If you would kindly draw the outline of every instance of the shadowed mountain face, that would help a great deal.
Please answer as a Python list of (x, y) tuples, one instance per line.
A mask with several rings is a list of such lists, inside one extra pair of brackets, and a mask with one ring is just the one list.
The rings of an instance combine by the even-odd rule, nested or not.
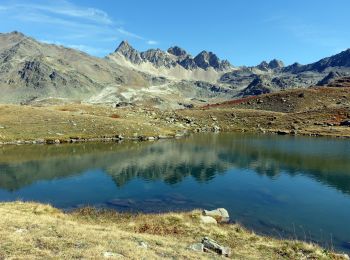
[[(269, 62), (263, 62), (254, 67), (233, 67), (228, 61), (219, 59), (217, 55), (208, 51), (203, 51), (193, 58), (187, 51), (177, 46), (172, 47), (165, 51), (158, 49), (152, 49), (142, 52), (137, 51), (128, 42), (123, 41), (115, 51), (103, 59), (90, 56), (82, 52), (60, 46), (41, 43), (18, 32), (0, 34), (0, 89), (2, 93), (0, 103), (15, 103), (30, 104), (39, 101), (52, 100), (69, 102), (76, 101), (83, 101), (88, 103), (109, 104), (143, 104), (156, 106), (160, 108), (182, 108), (181, 104), (203, 105), (195, 101), (199, 99), (209, 103), (215, 103), (243, 96), (257, 95), (289, 88), (306, 87), (318, 84), (330, 84), (343, 77), (349, 77), (350, 69), (350, 59), (349, 50), (308, 65), (295, 64), (285, 67), (282, 61), (274, 59)], [(216, 88), (201, 88), (209, 84)]]
[(190, 175), (198, 182), (206, 182), (212, 180), (218, 174), (224, 174), (230, 169), (250, 169), (259, 174), (275, 178), (285, 172), (291, 176), (301, 174), (335, 188), (344, 193), (350, 194), (350, 165), (346, 157), (350, 150), (350, 143), (345, 141), (323, 139), (266, 137), (267, 136), (255, 137), (247, 135), (222, 134), (218, 136), (206, 135), (192, 137), (186, 140), (151, 143), (95, 144), (83, 144), (56, 146), (28, 146), (20, 147), (14, 146), (2, 147), (0, 151), (1, 158), (0, 163), (0, 188), (7, 190), (17, 190), (41, 180), (52, 180), (81, 174), (91, 169), (101, 169), (111, 176), (117, 186), (121, 187), (135, 179), (140, 179), (152, 181), (162, 181), (170, 185), (179, 183)]

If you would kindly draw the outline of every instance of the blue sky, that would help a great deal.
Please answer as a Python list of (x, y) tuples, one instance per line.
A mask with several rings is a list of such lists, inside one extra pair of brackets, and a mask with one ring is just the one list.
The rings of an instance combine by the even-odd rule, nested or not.
[(169, 46), (177, 45), (184, 48), (194, 55), (203, 50), (213, 51), (221, 58), (225, 58), (235, 65), (256, 65), (263, 60), (282, 59), (287, 65), (296, 61), (305, 64), (350, 48), (350, 0), (344, 0), (282, 0), (249, 0), (178, 0), (174, 1), (148, 0), (107, 1), (81, 0), (0, 0), (0, 32), (20, 31), (41, 41), (59, 44), (82, 50), (96, 56), (104, 56), (114, 50), (121, 40), (127, 39), (136, 49), (160, 48), (166, 50)]

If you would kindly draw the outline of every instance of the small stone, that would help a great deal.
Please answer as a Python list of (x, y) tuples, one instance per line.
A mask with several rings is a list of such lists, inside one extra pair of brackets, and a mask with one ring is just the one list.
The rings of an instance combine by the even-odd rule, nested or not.
[(210, 216), (200, 216), (200, 222), (204, 224), (217, 224), (217, 223), (216, 219)]
[(146, 249), (148, 249), (148, 244), (146, 242), (142, 241), (139, 242), (139, 247)]
[(123, 259), (124, 256), (122, 254), (110, 252), (104, 252), (103, 255), (105, 258), (118, 257), (122, 257)]
[(190, 249), (194, 251), (201, 252), (205, 251), (204, 250), (204, 245), (201, 243), (195, 243), (191, 245), (190, 244), (189, 249)]
[(203, 237), (202, 243), (204, 246), (204, 250), (209, 250), (215, 252), (220, 255), (225, 255), (223, 256), (230, 257), (231, 255), (231, 249), (228, 247), (226, 247), (222, 246), (215, 241), (209, 238), (205, 237), (204, 239)]
[(15, 233), (23, 233), (27, 231), (28, 230), (24, 229), (19, 228), (21, 229), (16, 229)]
[(220, 132), (221, 128), (219, 126), (215, 125), (212, 127), (212, 131), (215, 132)]

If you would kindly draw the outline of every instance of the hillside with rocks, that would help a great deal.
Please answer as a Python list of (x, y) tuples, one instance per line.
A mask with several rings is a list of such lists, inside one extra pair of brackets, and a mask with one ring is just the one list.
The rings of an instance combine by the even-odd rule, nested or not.
[(42, 43), (19, 32), (0, 34), (0, 88), (3, 93), (0, 97), (0, 103), (27, 104), (57, 104), (75, 102), (81, 102), (91, 104), (100, 104), (120, 107), (137, 105), (168, 109), (189, 108), (195, 106), (199, 107), (207, 104), (218, 103), (238, 98), (259, 95), (294, 88), (305, 88), (316, 85), (323, 86), (333, 83), (335, 86), (339, 80), (350, 76), (350, 49), (308, 65), (301, 65), (297, 63), (287, 66), (280, 60), (274, 59), (269, 62), (263, 61), (259, 65), (251, 67), (235, 67), (226, 60), (221, 60), (215, 53), (208, 51), (203, 51), (194, 56), (178, 46), (171, 47), (165, 51), (158, 49), (152, 49), (141, 52), (135, 49), (126, 41), (121, 42), (114, 52), (104, 58), (97, 58), (76, 50), (55, 45)]

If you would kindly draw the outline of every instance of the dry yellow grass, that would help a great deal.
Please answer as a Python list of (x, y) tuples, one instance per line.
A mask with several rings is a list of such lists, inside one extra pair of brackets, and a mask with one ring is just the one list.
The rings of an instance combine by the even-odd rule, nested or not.
[(133, 137), (134, 134), (139, 135), (153, 136), (164, 135), (175, 135), (174, 129), (170, 127), (165, 128), (162, 124), (153, 125), (149, 123), (149, 118), (143, 113), (134, 112), (127, 109), (115, 109), (103, 106), (97, 106), (77, 104), (65, 104), (67, 105), (40, 107), (9, 105), (0, 105), (0, 142), (23, 140), (23, 141), (30, 140), (34, 141), (38, 139), (59, 140), (64, 141), (73, 138), (93, 138), (112, 137), (118, 135), (122, 135), (126, 137)]
[[(0, 203), (0, 259), (72, 259), (76, 258), (95, 259), (100, 259), (110, 254), (111, 258), (144, 259), (208, 259), (221, 258), (214, 254), (191, 251), (188, 247), (193, 243), (199, 242), (204, 236), (208, 236), (231, 248), (233, 253), (232, 258), (237, 259), (346, 259), (340, 256), (314, 245), (298, 241), (278, 240), (272, 238), (259, 236), (246, 230), (238, 225), (204, 225), (199, 222), (200, 212), (158, 214), (154, 215), (138, 215), (120, 214), (110, 211), (100, 212), (87, 208), (71, 214), (66, 214), (48, 205), (33, 203), (13, 202), (13, 203)], [(140, 246), (143, 242), (147, 244), (147, 248)]]

